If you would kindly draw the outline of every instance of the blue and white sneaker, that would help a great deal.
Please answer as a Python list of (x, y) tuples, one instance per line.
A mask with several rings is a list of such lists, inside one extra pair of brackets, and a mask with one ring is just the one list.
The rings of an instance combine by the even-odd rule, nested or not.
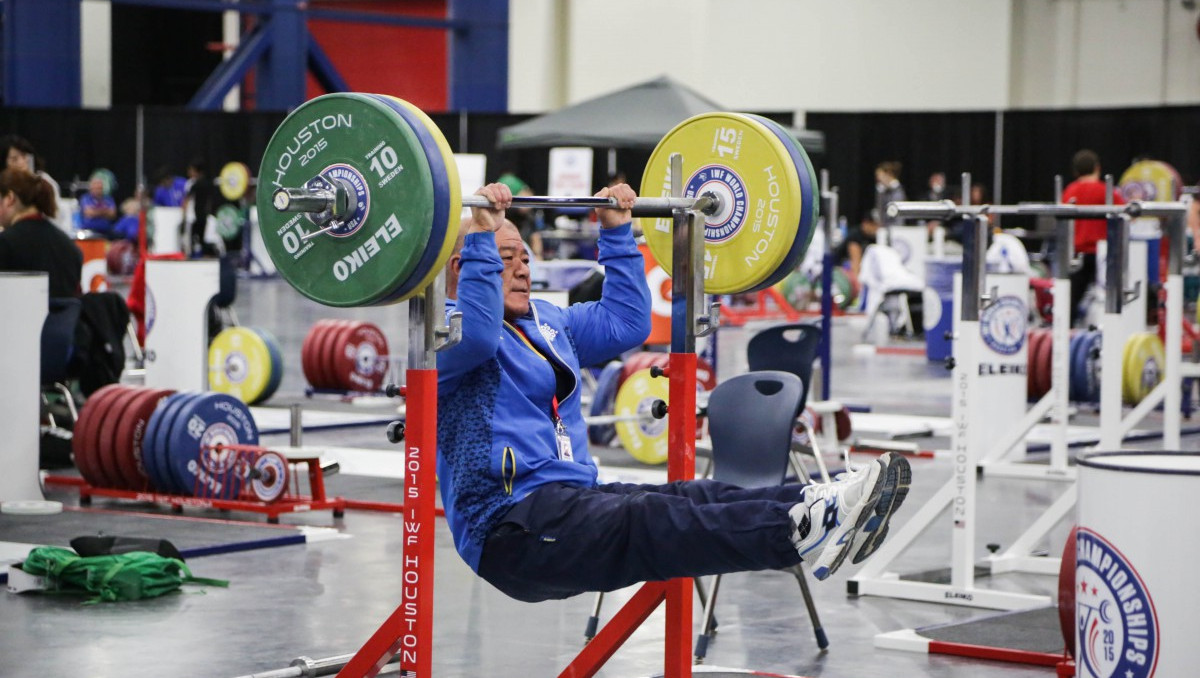
[(903, 502), (911, 484), (911, 467), (907, 459), (898, 454), (889, 453), (879, 459), (886, 460), (886, 476), (880, 498), (873, 511), (855, 537), (851, 549), (853, 553), (852, 563), (858, 564), (873, 554), (883, 542), (888, 532), (890, 519)]
[[(805, 488), (802, 502), (791, 508), (790, 515), (796, 527), (793, 541), (802, 558), (811, 563), (813, 574), (819, 580), (824, 580), (836, 571), (855, 545), (855, 537), (868, 520), (877, 516), (876, 507), (885, 491), (885, 484), (892, 475), (887, 472), (892, 461), (890, 453), (840, 476), (834, 482), (810, 485)], [(878, 529), (886, 520), (875, 521), (874, 529)]]

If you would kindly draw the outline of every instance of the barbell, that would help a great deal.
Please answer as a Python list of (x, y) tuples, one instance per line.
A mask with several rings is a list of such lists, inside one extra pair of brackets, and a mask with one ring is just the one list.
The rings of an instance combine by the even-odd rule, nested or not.
[[(419, 293), (434, 279), (452, 253), (462, 208), (489, 206), (482, 196), (462, 195), (453, 153), (438, 127), (420, 109), (398, 98), (375, 94), (337, 93), (313, 98), (287, 116), (267, 144), (256, 183), (260, 225), (265, 247), (281, 276), (302, 294), (325, 305), (346, 307), (396, 303)], [(784, 128), (765, 118), (733, 113), (707, 113), (687, 119), (668, 132), (652, 152), (634, 209), (652, 253), (670, 274), (673, 211), (694, 210), (703, 214), (705, 239), (704, 290), (715, 295), (764, 289), (781, 280), (801, 261), (818, 220), (816, 172), (801, 146)], [(616, 201), (601, 198), (517, 196), (515, 207), (608, 208)], [(671, 196), (669, 158), (677, 153), (683, 156), (683, 196)]]

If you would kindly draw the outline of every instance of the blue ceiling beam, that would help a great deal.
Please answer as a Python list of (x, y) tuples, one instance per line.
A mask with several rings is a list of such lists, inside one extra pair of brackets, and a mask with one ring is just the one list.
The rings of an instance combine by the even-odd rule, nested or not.
[(187, 108), (194, 110), (220, 110), (225, 97), (231, 89), (240, 83), (248, 72), (258, 61), (269, 47), (271, 34), (260, 25), (245, 36), (228, 59), (224, 60), (210, 75), (189, 102)]
[(508, 112), (508, 78), (509, 2), (505, 0), (447, 0), (447, 16), (453, 22), (465, 22), (467, 26), (450, 31), (448, 77), (449, 106), (450, 110), (482, 112)]
[(80, 0), (6, 0), (3, 4), (3, 104), (11, 106), (78, 108), (81, 104), (81, 51)]

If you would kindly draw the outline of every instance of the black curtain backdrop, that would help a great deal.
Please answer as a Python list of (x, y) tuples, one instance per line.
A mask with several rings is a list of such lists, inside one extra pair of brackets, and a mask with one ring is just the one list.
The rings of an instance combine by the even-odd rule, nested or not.
[(1004, 201), (1053, 199), (1053, 176), (1063, 174), (1064, 184), (1072, 181), (1071, 158), (1080, 148), (1090, 148), (1099, 154), (1103, 172), (1113, 174), (1115, 181), (1137, 159), (1152, 159), (1164, 161), (1175, 167), (1186, 184), (1194, 184), (1200, 176), (1200, 106), (1063, 111), (1059, 110), (1005, 112), (1004, 118)]
[(875, 205), (874, 168), (882, 161), (899, 161), (902, 165), (900, 180), (910, 200), (925, 199), (930, 175), (936, 171), (945, 172), (950, 189), (957, 189), (962, 171), (972, 172), (972, 181), (991, 188), (994, 174), (995, 112), (943, 113), (810, 113), (806, 115), (805, 128), (825, 132), (827, 151), (821, 165), (829, 171), (830, 183), (839, 188), (839, 211), (853, 226)]
[[(1135, 158), (1150, 157), (1172, 163), (1189, 185), (1200, 179), (1200, 106), (1123, 109), (1008, 111), (1003, 114), (1003, 169), (1001, 197), (1005, 203), (1051, 199), (1055, 173), (1070, 181), (1070, 157), (1081, 147), (1098, 151), (1105, 169), (1118, 177)], [(873, 169), (882, 160), (897, 160), (904, 164), (901, 179), (910, 198), (923, 198), (931, 172), (943, 171), (954, 190), (964, 170), (990, 191), (993, 183), (996, 112), (856, 113), (808, 113), (805, 127), (826, 133), (826, 154), (812, 158), (817, 168), (829, 170), (831, 183), (839, 188), (841, 213), (854, 223), (874, 204)], [(35, 147), (45, 168), (65, 189), (74, 178), (85, 179), (97, 167), (108, 167), (118, 176), (118, 200), (131, 194), (135, 186), (137, 108), (120, 107), (109, 110), (0, 108), (0, 133), (14, 132), (28, 138)], [(144, 169), (148, 181), (159, 166), (181, 174), (192, 158), (203, 158), (214, 175), (225, 162), (238, 160), (257, 172), (262, 152), (284, 114), (275, 112), (203, 113), (163, 107), (144, 108)], [(508, 168), (518, 173), (540, 194), (547, 189), (548, 150), (496, 151), (498, 129), (528, 119), (528, 115), (450, 113), (431, 115), (454, 150), (487, 154), (489, 180)], [(620, 149), (617, 154), (618, 168), (626, 173), (632, 185), (638, 186), (649, 152)], [(595, 149), (594, 182), (601, 186), (607, 175), (607, 149)], [(788, 114), (766, 114), (787, 125), (793, 122)]]

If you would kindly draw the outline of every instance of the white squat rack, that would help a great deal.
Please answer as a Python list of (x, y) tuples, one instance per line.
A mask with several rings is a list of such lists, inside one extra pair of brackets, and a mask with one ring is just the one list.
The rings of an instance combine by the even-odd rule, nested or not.
[[(1058, 574), (1059, 559), (1032, 555), (1034, 546), (1073, 509), (1076, 498), (1074, 470), (1068, 466), (1067, 442), (1070, 285), (1067, 277), (1072, 230), (1069, 219), (1105, 217), (1109, 221), (1105, 325), (1116, 328), (1130, 296), (1125, 290), (1129, 219), (1138, 216), (1167, 217), (1171, 249), (1167, 286), (1167, 363), (1162, 384), (1125, 419), (1121, 420), (1120, 368), (1124, 336), (1117, 330), (1104, 333), (1100, 419), (1114, 418), (1121, 426), (1114, 440), (1112, 423), (1101, 426), (1101, 444), (1119, 450), (1122, 436), (1158, 402), (1164, 402), (1164, 446), (1178, 447), (1181, 364), (1182, 279), (1181, 274), (1184, 203), (1133, 202), (1127, 205), (1082, 206), (1057, 204), (1006, 206), (958, 206), (948, 201), (937, 203), (902, 202), (889, 205), (890, 215), (907, 218), (966, 218), (961, 296), (954, 339), (952, 477), (890, 538), (847, 584), (850, 595), (873, 595), (963, 606), (1010, 610), (1050, 605), (1049, 596), (980, 588), (976, 584), (976, 469), (982, 466), (988, 474), (1067, 481), (1070, 487), (1005, 552), (990, 559), (992, 573), (1011, 572)], [(1002, 435), (995, 435), (996, 401), (992, 380), (986, 383), (988, 398), (982, 397), (980, 365), (997, 359), (981, 339), (980, 315), (996, 302), (991, 281), (988, 294), (983, 294), (988, 214), (1050, 215), (1064, 223), (1057, 233), (1060, 254), (1054, 284), (1054, 315), (1051, 390), (1014, 425), (1004, 426)], [(904, 580), (886, 568), (950, 507), (952, 546), (949, 584)], [(1050, 416), (1053, 431), (1050, 464), (1039, 467), (1006, 462), (1005, 458), (1044, 417)]]

